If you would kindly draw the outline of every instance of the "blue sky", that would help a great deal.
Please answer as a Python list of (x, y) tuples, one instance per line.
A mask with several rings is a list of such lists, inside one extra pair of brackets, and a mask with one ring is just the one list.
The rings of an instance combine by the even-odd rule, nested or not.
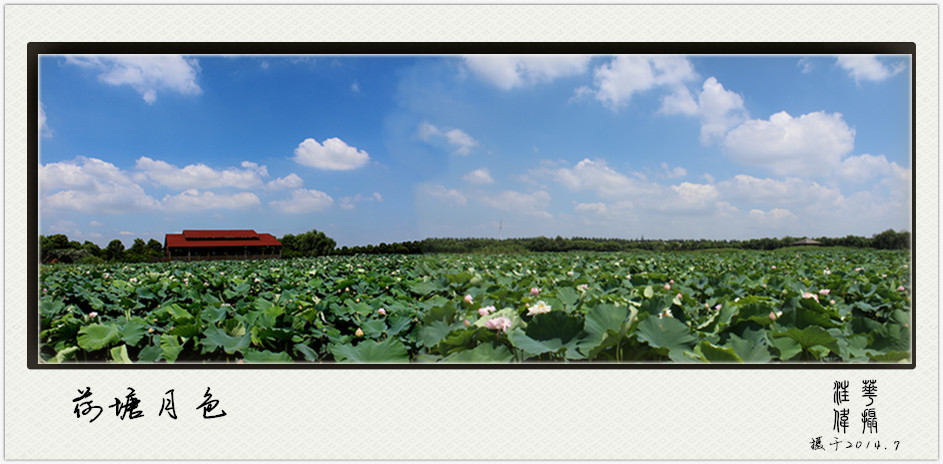
[(911, 229), (911, 65), (909, 56), (657, 56), (653, 55), (289, 56), (120, 55), (40, 57), (40, 234), (64, 233), (74, 240), (106, 244), (113, 239), (156, 238), (185, 229), (250, 228), (278, 236), (318, 229), (347, 246), (432, 237), (498, 237), (514, 237), (551, 236), (743, 239), (756, 237), (869, 235), (888, 229)]

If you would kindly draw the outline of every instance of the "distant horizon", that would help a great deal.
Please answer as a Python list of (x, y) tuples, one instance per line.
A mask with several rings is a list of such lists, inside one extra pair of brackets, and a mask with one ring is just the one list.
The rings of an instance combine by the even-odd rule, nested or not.
[(704, 238), (679, 240), (743, 240), (789, 236), (838, 237), (913, 228), (912, 64), (910, 55), (299, 55), (295, 56), (131, 55), (40, 55), (39, 60), (39, 232), (104, 245), (112, 240), (157, 239), (184, 229), (236, 229), (250, 223), (265, 224), (264, 231), (277, 237), (318, 229), (335, 240), (339, 247), (412, 241), (417, 237), (482, 237), (501, 238), (564, 237), (644, 237), (655, 240), (695, 233)]
[[(808, 239), (827, 238), (838, 239), (849, 235), (866, 238), (872, 238), (884, 230), (868, 234), (848, 234), (840, 236), (812, 235), (791, 235), (752, 237), (740, 239), (726, 238), (680, 238), (676, 237), (670, 238), (646, 237), (570, 236), (559, 236), (565, 239), (615, 240), (636, 241), (662, 241), (666, 242), (677, 241), (716, 241), (739, 242), (763, 239), (782, 239), (788, 237), (799, 239), (808, 238)], [(429, 236), (418, 239), (371, 243), (349, 244), (342, 245), (335, 237), (327, 236), (337, 242), (336, 248), (376, 246), (382, 243), (420, 242), (424, 240), (449, 239), (463, 240), (468, 239), (476, 240), (483, 239), (502, 241), (503, 240), (523, 240), (544, 237), (554, 240), (558, 235), (541, 235), (508, 237), (468, 236)], [(258, 233), (270, 233), (264, 230), (249, 228), (236, 228), (227, 229), (214, 228), (196, 229), (186, 228), (176, 232), (168, 232), (159, 237), (129, 237), (123, 239), (119, 237), (113, 237), (102, 242), (87, 240), (104, 249), (110, 242), (116, 239), (121, 240), (125, 247), (130, 247), (137, 238), (142, 239), (146, 242), (153, 238), (163, 244), (166, 234), (178, 234), (185, 230), (253, 230)], [(893, 230), (899, 233), (905, 232), (912, 233), (911, 228), (903, 228)], [(310, 230), (287, 233), (298, 236)], [(276, 239), (280, 239), (285, 235), (272, 234)], [(66, 234), (70, 241), (76, 240)], [(40, 234), (45, 236), (56, 235), (54, 234)], [(84, 244), (85, 240), (77, 240)]]

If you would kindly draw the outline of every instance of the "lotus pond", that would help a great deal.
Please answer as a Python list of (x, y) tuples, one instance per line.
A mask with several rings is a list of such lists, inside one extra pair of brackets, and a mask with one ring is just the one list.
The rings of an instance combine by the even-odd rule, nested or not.
[(381, 255), (257, 261), (179, 262), (126, 265), (42, 265), (40, 275), (40, 355), (43, 362), (172, 363), (254, 363), (258, 362), (343, 363), (515, 363), (526, 362), (567, 363), (662, 362), (666, 363), (873, 362), (909, 362), (911, 358), (911, 268), (909, 252), (816, 248), (779, 250), (664, 253), (550, 253), (511, 255)]

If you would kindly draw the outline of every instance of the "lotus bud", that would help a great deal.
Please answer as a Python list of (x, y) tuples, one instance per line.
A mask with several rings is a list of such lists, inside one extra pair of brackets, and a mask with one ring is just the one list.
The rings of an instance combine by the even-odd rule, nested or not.
[(364, 333), (362, 329), (360, 328), (358, 328), (355, 333), (355, 336), (358, 337), (363, 337), (364, 335)]

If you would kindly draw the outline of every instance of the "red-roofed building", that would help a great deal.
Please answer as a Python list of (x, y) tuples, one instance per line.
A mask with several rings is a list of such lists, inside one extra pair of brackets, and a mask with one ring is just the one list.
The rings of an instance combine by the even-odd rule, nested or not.
[(182, 234), (166, 234), (164, 246), (168, 260), (202, 260), (225, 259), (251, 259), (280, 258), (282, 244), (270, 234), (260, 234), (252, 230), (184, 230)]

